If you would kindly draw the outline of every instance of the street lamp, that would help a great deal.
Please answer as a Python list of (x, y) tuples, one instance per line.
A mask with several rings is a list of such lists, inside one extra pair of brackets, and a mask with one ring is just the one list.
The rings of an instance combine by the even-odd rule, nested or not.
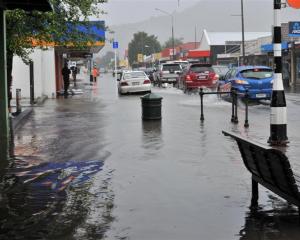
[(245, 58), (245, 37), (244, 22), (244, 7), (243, 0), (241, 0), (241, 14), (239, 15), (230, 15), (233, 16), (237, 16), (241, 17), (242, 31), (242, 64), (244, 64)]
[(173, 60), (175, 60), (175, 50), (174, 35), (174, 16), (168, 12), (165, 11), (158, 8), (155, 8), (155, 10), (159, 11), (171, 17), (172, 25), (172, 47), (173, 51), (172, 56)]

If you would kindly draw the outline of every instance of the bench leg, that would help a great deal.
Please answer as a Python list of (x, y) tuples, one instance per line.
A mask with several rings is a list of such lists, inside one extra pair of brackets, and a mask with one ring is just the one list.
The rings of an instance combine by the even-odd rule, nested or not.
[(258, 207), (258, 203), (259, 193), (258, 188), (258, 184), (252, 177), (252, 195), (251, 204), (251, 208), (254, 209)]

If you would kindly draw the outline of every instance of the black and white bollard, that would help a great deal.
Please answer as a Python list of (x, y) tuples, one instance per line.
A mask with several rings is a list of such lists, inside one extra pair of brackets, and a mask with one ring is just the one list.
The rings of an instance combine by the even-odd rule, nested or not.
[(270, 130), (270, 137), (268, 141), (269, 145), (284, 146), (288, 143), (287, 132), (287, 116), (285, 95), (284, 91), (282, 75), (282, 57), (281, 34), (281, 0), (274, 0), (274, 28), (273, 32), (274, 64), (274, 78), (272, 95), (271, 102)]

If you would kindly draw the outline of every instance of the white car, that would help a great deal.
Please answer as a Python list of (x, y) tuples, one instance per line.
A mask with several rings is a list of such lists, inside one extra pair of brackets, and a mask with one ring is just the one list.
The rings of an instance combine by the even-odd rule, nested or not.
[(118, 78), (118, 90), (120, 94), (132, 93), (143, 92), (151, 92), (151, 82), (147, 75), (142, 71), (123, 71), (122, 75), (121, 76), (119, 80)]

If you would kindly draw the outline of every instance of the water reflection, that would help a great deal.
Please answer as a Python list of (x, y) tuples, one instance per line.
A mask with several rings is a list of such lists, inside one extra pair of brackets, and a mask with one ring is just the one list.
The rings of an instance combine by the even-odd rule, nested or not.
[(300, 235), (299, 216), (297, 209), (279, 200), (273, 204), (277, 206), (271, 210), (266, 210), (262, 209), (255, 211), (251, 211), (247, 213), (245, 220), (245, 226), (241, 230), (239, 234), (240, 236), (240, 240), (257, 240), (261, 239), (268, 240), (281, 240), (285, 239), (292, 240), (298, 240)]
[(72, 233), (77, 225), (83, 220), (89, 211), (88, 206), (89, 198), (88, 189), (92, 183), (91, 178), (94, 174), (102, 170), (103, 162), (99, 161), (74, 162), (58, 163), (42, 163), (19, 158), (12, 161), (6, 171), (0, 184), (0, 224), (1, 228), (0, 235), (0, 239), (45, 239), (67, 235)]
[(0, 173), (7, 167), (9, 158), (9, 148), (10, 144), (9, 139), (5, 138), (0, 138)]
[(4, 136), (0, 136), (0, 180), (3, 175), (3, 173), (5, 169), (8, 165), (9, 164), (9, 160), (14, 156), (14, 137), (13, 126), (11, 118), (9, 120), (9, 126), (10, 130), (9, 135), (8, 137)]
[(143, 121), (142, 124), (143, 132), (142, 143), (142, 147), (146, 150), (145, 153), (149, 158), (154, 156), (154, 155), (158, 154), (158, 150), (159, 150), (163, 147), (162, 132), (162, 122), (160, 121)]

